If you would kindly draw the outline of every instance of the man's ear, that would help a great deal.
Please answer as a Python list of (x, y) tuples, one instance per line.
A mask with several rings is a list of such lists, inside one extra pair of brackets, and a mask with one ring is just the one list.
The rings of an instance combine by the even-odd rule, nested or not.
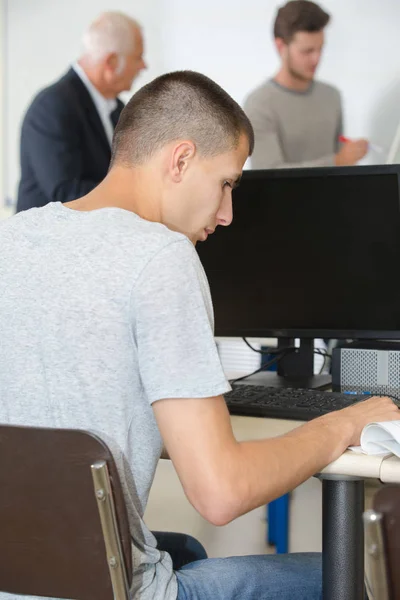
[(196, 153), (196, 148), (195, 144), (191, 141), (182, 141), (175, 145), (172, 152), (171, 156), (170, 167), (170, 172), (174, 181), (177, 182), (181, 181), (187, 170), (191, 162), (194, 158)]
[(282, 57), (285, 52), (287, 47), (287, 43), (281, 38), (277, 37), (279, 38), (275, 38), (275, 45), (279, 55)]
[(106, 78), (110, 79), (118, 75), (123, 71), (124, 65), (124, 57), (114, 52), (113, 52), (106, 55), (104, 59), (104, 70)]

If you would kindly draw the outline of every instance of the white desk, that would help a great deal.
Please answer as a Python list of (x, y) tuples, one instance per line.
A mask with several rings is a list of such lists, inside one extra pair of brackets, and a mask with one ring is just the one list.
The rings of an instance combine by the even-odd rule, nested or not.
[[(400, 459), (393, 457), (373, 457), (346, 451), (341, 457), (326, 467), (319, 476), (322, 481), (323, 491), (323, 600), (364, 600), (364, 542), (362, 518), (364, 507), (364, 480), (370, 478), (385, 482), (400, 483)], [(248, 421), (250, 435), (240, 435), (237, 430), (238, 417), (232, 416), (232, 425), (237, 439), (260, 439), (284, 434), (301, 424), (300, 422), (250, 417), (239, 417)]]

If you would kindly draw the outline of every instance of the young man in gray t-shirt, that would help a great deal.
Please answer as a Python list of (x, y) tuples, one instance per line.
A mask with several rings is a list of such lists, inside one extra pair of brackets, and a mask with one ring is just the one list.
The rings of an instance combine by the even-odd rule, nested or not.
[[(89, 194), (68, 204), (53, 203), (18, 214), (1, 224), (0, 283), (0, 420), (11, 424), (92, 430), (105, 440), (114, 455), (123, 486), (132, 537), (133, 575), (131, 597), (138, 600), (273, 600), (319, 600), (321, 596), (321, 557), (316, 554), (241, 557), (199, 560), (175, 570), (169, 554), (157, 548), (156, 540), (142, 519), (163, 443), (171, 457), (189, 501), (209, 521), (220, 526), (290, 490), (337, 458), (351, 444), (357, 444), (364, 424), (396, 418), (397, 407), (388, 399), (369, 400), (360, 405), (321, 417), (280, 438), (240, 444), (235, 440), (223, 395), (229, 388), (219, 361), (213, 336), (213, 313), (207, 281), (194, 246), (212, 234), (218, 225), (228, 226), (232, 219), (231, 192), (253, 147), (253, 132), (247, 117), (236, 103), (210, 79), (193, 72), (177, 72), (157, 78), (134, 95), (122, 113), (115, 133), (111, 168), (105, 180)], [(0, 600), (16, 598), (0, 591)]]
[(278, 11), (273, 30), (276, 48), (282, 62), (278, 72), (273, 79), (267, 80), (250, 94), (245, 103), (245, 110), (253, 126), (255, 134), (255, 148), (250, 164), (254, 169), (301, 167), (338, 166), (353, 165), (365, 155), (368, 149), (368, 144), (366, 140), (349, 141), (340, 145), (340, 138), (342, 134), (342, 109), (340, 95), (337, 89), (332, 86), (315, 80), (314, 77), (320, 60), (324, 42), (324, 29), (330, 19), (329, 15), (316, 4), (307, 0), (293, 0), (282, 6)]

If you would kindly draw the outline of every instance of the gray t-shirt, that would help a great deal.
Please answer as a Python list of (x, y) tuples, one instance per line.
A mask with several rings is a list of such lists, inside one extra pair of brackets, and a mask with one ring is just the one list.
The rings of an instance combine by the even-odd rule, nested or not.
[[(8, 424), (85, 429), (98, 434), (109, 446), (115, 458), (124, 489), (133, 540), (133, 574), (132, 597), (144, 600), (176, 600), (177, 585), (170, 557), (156, 549), (155, 539), (144, 523), (143, 516), (162, 445), (151, 404), (162, 398), (199, 398), (219, 395), (230, 389), (222, 370), (213, 336), (213, 315), (207, 280), (193, 245), (185, 236), (171, 231), (161, 224), (149, 222), (128, 211), (116, 208), (107, 208), (89, 212), (74, 211), (57, 202), (21, 213), (0, 224), (0, 421)], [(0, 593), (1, 600), (16, 596)]]
[(340, 95), (337, 89), (322, 82), (314, 81), (306, 92), (299, 92), (290, 90), (269, 79), (250, 94), (245, 103), (245, 110), (253, 126), (255, 134), (255, 146), (251, 161), (251, 167), (255, 169), (329, 166), (334, 165), (334, 154), (338, 151), (339, 145), (338, 139), (342, 132), (342, 112)]

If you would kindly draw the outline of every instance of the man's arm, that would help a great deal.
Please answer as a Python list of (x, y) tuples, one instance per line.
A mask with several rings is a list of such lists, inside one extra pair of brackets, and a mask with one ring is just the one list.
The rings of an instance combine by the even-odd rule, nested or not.
[(349, 444), (357, 444), (362, 427), (368, 422), (398, 417), (398, 410), (391, 400), (365, 401), (362, 408), (354, 407), (328, 415), (304, 425), (288, 435), (263, 441), (239, 443), (235, 440), (225, 402), (221, 395), (229, 389), (218, 355), (212, 330), (210, 298), (194, 247), (187, 239), (178, 238), (159, 251), (147, 263), (135, 284), (131, 298), (132, 340), (137, 349), (141, 381), (148, 400), (152, 407), (167, 451), (174, 464), (186, 494), (193, 506), (207, 519), (216, 524), (223, 524), (256, 507), (264, 504), (293, 488), (339, 456)]
[(307, 423), (283, 436), (259, 441), (237, 442), (234, 437), (227, 408), (222, 396), (213, 398), (191, 399), (165, 399), (153, 403), (154, 413), (167, 450), (173, 462), (188, 499), (200, 514), (215, 525), (224, 525), (239, 516), (291, 490), (340, 456), (349, 445), (358, 444), (361, 430), (368, 422), (398, 419), (398, 410), (392, 401), (386, 398), (372, 399), (343, 410), (331, 413)]
[(45, 97), (36, 101), (29, 111), (23, 125), (21, 140), (21, 153), (27, 154), (36, 179), (48, 201), (58, 201), (65, 202), (73, 200), (89, 192), (96, 186), (98, 182), (82, 178), (82, 156), (80, 135), (74, 116), (71, 112), (70, 108), (63, 103), (57, 102), (57, 98)]

